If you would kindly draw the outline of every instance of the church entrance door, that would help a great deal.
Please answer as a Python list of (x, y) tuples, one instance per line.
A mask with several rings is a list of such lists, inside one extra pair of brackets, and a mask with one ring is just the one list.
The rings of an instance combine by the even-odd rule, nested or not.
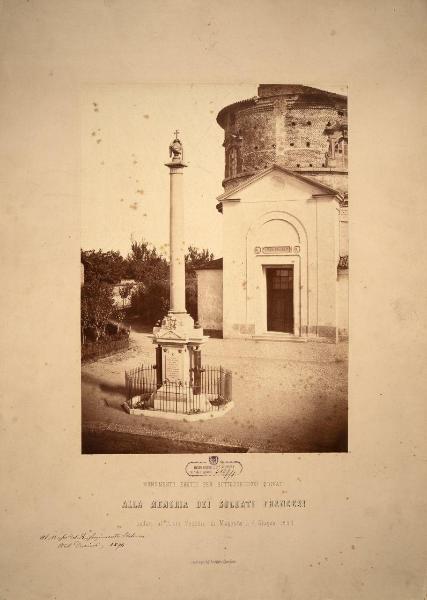
[(267, 327), (268, 331), (273, 331), (290, 333), (294, 333), (294, 305), (293, 298), (294, 276), (294, 269), (293, 265), (287, 265), (274, 268), (267, 268)]

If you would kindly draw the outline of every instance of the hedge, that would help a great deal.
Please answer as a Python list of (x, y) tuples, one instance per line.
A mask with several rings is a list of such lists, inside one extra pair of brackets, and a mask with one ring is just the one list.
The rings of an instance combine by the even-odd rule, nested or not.
[(128, 349), (129, 347), (129, 336), (116, 336), (118, 335), (100, 339), (96, 342), (85, 342), (81, 347), (81, 360), (84, 361), (101, 358)]

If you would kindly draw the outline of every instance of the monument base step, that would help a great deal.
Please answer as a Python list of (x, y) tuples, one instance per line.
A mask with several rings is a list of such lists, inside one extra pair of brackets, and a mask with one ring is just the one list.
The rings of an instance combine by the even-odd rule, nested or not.
[(204, 421), (223, 416), (231, 410), (234, 406), (233, 400), (220, 407), (215, 407), (207, 412), (203, 412), (190, 414), (181, 413), (173, 411), (155, 410), (153, 408), (149, 409), (144, 409), (130, 408), (126, 401), (122, 405), (123, 409), (129, 414), (147, 417), (173, 420), (185, 422), (200, 421)]
[(304, 343), (308, 341), (307, 337), (296, 336), (292, 334), (288, 334), (279, 332), (266, 332), (268, 333), (252, 336), (252, 339), (256, 341), (268, 341), (285, 342), (300, 343)]
[(212, 405), (210, 400), (214, 401), (217, 397), (214, 395), (201, 394), (197, 395), (187, 395), (184, 391), (181, 393), (176, 393), (160, 388), (151, 396), (150, 405), (156, 410), (177, 412), (189, 414), (199, 412), (206, 412), (212, 410)]

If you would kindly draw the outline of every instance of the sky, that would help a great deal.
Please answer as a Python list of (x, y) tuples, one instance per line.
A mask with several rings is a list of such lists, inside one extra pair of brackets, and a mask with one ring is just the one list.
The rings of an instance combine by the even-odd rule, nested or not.
[[(217, 258), (222, 256), (222, 215), (215, 210), (216, 199), (223, 191), (221, 184), (224, 173), (223, 129), (216, 123), (216, 116), (223, 106), (257, 95), (257, 84), (224, 85), (174, 84), (112, 84), (108, 85), (86, 85), (81, 96), (81, 245), (84, 250), (119, 250), (125, 257), (130, 250), (132, 241), (145, 240), (153, 244), (167, 257), (169, 233), (169, 169), (163, 164), (169, 161), (168, 149), (177, 128), (184, 148), (184, 161), (188, 166), (184, 171), (185, 223), (186, 244), (211, 250)], [(346, 93), (345, 86), (306, 84), (340, 93)]]

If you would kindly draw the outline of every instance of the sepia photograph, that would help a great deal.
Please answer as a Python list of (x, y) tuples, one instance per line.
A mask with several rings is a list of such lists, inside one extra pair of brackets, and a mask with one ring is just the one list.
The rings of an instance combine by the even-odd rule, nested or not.
[(348, 294), (349, 260), (347, 86), (264, 83), (255, 85), (164, 84), (142, 85), (86, 85), (81, 97), (81, 192), (82, 216), (81, 279), (82, 446), (83, 454), (259, 452), (347, 452)]
[(2, 230), (1, 501), (0, 600), (426, 600), (425, 471), (426, 458), (427, 304), (425, 165), (426, 44), (427, 4), (422, 0), (396, 0), (392, 2), (269, 0), (202, 2), (198, 0), (2, 0), (0, 15), (0, 169)]

